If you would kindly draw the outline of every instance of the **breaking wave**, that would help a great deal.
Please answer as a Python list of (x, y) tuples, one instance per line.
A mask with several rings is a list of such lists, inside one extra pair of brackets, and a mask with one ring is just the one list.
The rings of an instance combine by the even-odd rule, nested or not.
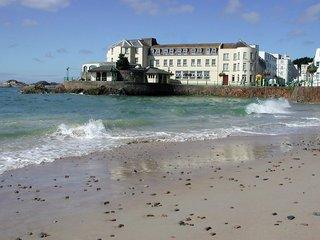
[(267, 100), (261, 101), (263, 100), (258, 100), (258, 103), (253, 103), (249, 104), (246, 108), (246, 113), (249, 114), (287, 114), (291, 112), (289, 110), (291, 107), (289, 103), (286, 99), (269, 99), (271, 100)]

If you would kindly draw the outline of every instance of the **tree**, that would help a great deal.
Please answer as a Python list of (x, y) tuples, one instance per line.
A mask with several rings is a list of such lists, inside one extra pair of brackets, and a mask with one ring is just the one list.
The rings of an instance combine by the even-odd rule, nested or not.
[(313, 58), (307, 57), (301, 57), (303, 58), (298, 58), (293, 61), (293, 64), (298, 66), (298, 69), (301, 70), (301, 65), (304, 64), (310, 64), (308, 63), (313, 62)]
[(308, 66), (307, 71), (311, 76), (311, 87), (313, 84), (313, 77), (316, 72), (317, 72), (318, 67), (317, 67), (313, 64), (312, 64)]
[(128, 69), (130, 65), (127, 56), (126, 58), (124, 54), (119, 54), (119, 57), (116, 63), (116, 68), (119, 70), (126, 70)]

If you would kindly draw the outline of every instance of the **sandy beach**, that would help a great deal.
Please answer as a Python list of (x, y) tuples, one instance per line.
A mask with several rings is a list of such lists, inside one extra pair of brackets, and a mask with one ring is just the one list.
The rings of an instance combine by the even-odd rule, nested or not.
[(6, 172), (0, 176), (0, 239), (165, 239), (318, 239), (320, 232), (319, 182), (320, 178), (320, 144), (319, 135), (307, 135), (236, 137), (216, 140), (183, 142), (175, 143), (153, 142), (132, 143), (112, 150), (93, 154), (87, 156), (59, 159), (54, 162), (31, 166)]

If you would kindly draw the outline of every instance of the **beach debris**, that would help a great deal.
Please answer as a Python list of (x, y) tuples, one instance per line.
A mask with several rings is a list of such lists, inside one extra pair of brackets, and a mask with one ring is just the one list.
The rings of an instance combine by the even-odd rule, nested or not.
[(212, 227), (208, 226), (210, 227), (206, 227), (205, 230), (208, 231), (212, 229)]
[(124, 226), (124, 224), (120, 224), (119, 223), (118, 228), (123, 228)]
[(320, 212), (313, 212), (313, 215), (316, 216), (320, 217)]
[(275, 212), (271, 214), (274, 216), (279, 215)]
[(40, 238), (45, 238), (49, 236), (51, 236), (47, 233), (43, 232), (42, 231), (39, 235)]
[(291, 215), (288, 215), (287, 218), (288, 220), (292, 220), (295, 219), (295, 216)]

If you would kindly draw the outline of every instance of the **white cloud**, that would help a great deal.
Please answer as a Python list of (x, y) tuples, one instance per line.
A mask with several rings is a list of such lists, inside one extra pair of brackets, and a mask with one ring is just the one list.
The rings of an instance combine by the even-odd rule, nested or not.
[(62, 54), (63, 53), (67, 53), (68, 51), (64, 48), (60, 48), (56, 50), (56, 52)]
[(45, 54), (45, 57), (51, 59), (55, 58), (54, 57), (51, 52), (49, 52)]
[(234, 13), (235, 13), (240, 10), (240, 9), (242, 5), (240, 1), (241, 0), (229, 0), (226, 7), (225, 8), (225, 12), (229, 14)]
[(137, 14), (146, 13), (150, 15), (154, 15), (158, 13), (159, 9), (159, 7), (157, 4), (150, 0), (122, 0), (122, 2), (123, 2), (133, 9)]
[(299, 19), (299, 22), (303, 23), (306, 22), (313, 22), (319, 20), (320, 20), (320, 3), (317, 3), (307, 8)]
[(0, 0), (0, 6), (5, 6), (10, 4), (14, 1), (12, 0)]
[(20, 0), (21, 4), (24, 6), (37, 9), (49, 11), (55, 11), (62, 8), (68, 7), (70, 4), (70, 0)]
[(10, 4), (15, 2), (29, 8), (31, 8), (48, 11), (55, 11), (62, 8), (68, 7), (70, 4), (71, 0), (0, 0), (0, 7), (6, 6)]
[(169, 8), (169, 12), (174, 13), (192, 13), (195, 9), (196, 8), (192, 5), (188, 4), (184, 4), (175, 6)]
[(189, 4), (179, 4), (178, 1), (162, 0), (121, 0), (121, 2), (122, 2), (132, 9), (137, 14), (141, 14), (156, 15), (160, 13), (167, 13), (176, 14), (191, 13), (193, 12), (195, 8), (193, 5)]
[(34, 27), (38, 25), (38, 22), (35, 20), (29, 19), (25, 19), (21, 21), (23, 22), (20, 24), (24, 27)]
[(241, 15), (244, 20), (250, 23), (254, 24), (259, 22), (260, 21), (260, 17), (259, 13), (252, 11), (253, 12), (244, 13)]

